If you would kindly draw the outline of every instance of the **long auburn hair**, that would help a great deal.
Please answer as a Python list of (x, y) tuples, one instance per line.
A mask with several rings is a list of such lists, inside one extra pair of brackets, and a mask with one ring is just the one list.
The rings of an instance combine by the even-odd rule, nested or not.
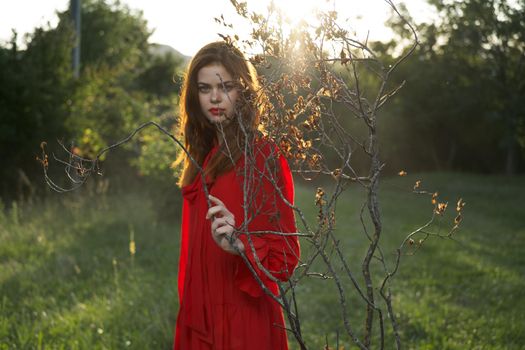
[[(180, 121), (179, 130), (184, 142), (185, 148), (201, 167), (206, 156), (216, 143), (220, 143), (219, 150), (208, 162), (204, 175), (212, 179), (232, 169), (237, 161), (241, 157), (244, 144), (256, 135), (262, 106), (262, 97), (255, 69), (239, 50), (227, 42), (213, 42), (200, 49), (191, 61), (185, 75), (180, 101)], [(221, 143), (217, 138), (217, 130), (219, 126), (210, 122), (203, 113), (199, 101), (197, 76), (201, 68), (215, 64), (221, 64), (233, 78), (239, 91), (238, 97), (234, 108), (235, 114), (231, 120), (223, 126), (224, 138)], [(182, 173), (178, 182), (179, 187), (183, 187), (193, 182), (198, 173), (198, 168), (185, 153), (181, 152), (175, 164), (183, 163)]]

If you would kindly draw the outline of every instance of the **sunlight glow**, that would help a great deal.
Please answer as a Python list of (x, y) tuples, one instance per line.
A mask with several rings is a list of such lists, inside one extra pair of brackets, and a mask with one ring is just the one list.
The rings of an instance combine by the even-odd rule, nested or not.
[[(214, 18), (223, 14), (228, 23), (232, 23), (240, 37), (249, 36), (249, 27), (235, 12), (229, 0), (196, 0), (192, 1), (138, 0), (120, 0), (121, 3), (128, 5), (131, 9), (142, 10), (149, 27), (154, 31), (149, 41), (169, 45), (187, 55), (193, 55), (200, 47), (209, 42), (219, 40), (218, 33), (225, 29), (214, 22)], [(383, 0), (274, 0), (275, 6), (281, 8), (290, 23), (286, 25), (292, 28), (303, 20), (307, 22), (315, 21), (314, 11), (318, 9), (325, 10), (336, 10), (339, 14), (338, 18), (341, 24), (362, 40), (368, 36), (374, 40), (382, 40), (391, 38), (391, 32), (383, 25), (389, 14), (389, 5)], [(57, 23), (56, 10), (64, 11), (69, 4), (69, 0), (48, 0), (41, 2), (26, 0), (20, 0), (15, 2), (4, 2), (0, 4), (0, 41), (5, 43), (11, 38), (11, 28), (15, 28), (19, 32), (18, 43), (23, 44), (23, 33), (32, 32), (35, 26), (44, 25), (48, 22), (53, 26)], [(412, 16), (417, 20), (429, 18), (427, 5), (424, 0), (404, 0)], [(271, 0), (248, 0), (248, 10), (260, 13), (266, 13)]]
[(360, 39), (364, 39), (368, 36), (375, 40), (382, 40), (391, 36), (390, 30), (385, 27), (384, 23), (388, 15), (390, 8), (384, 0), (372, 0), (368, 1), (354, 0), (346, 0), (342, 1), (330, 0), (263, 0), (255, 2), (248, 2), (248, 8), (257, 12), (265, 13), (272, 4), (282, 12), (284, 16), (284, 20), (283, 29), (287, 32), (298, 25), (303, 21), (313, 25), (317, 24), (316, 12), (320, 11), (324, 12), (335, 11), (338, 13), (338, 23)]
[(291, 26), (297, 25), (300, 21), (304, 20), (306, 21), (313, 20), (315, 11), (321, 9), (319, 5), (321, 1), (309, 0), (278, 0), (274, 2), (276, 7), (280, 8), (285, 16), (285, 21)]

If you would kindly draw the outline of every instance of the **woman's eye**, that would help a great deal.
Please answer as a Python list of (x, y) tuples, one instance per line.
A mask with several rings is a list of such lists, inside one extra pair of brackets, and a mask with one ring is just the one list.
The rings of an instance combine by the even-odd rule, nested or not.
[(210, 91), (210, 88), (206, 86), (199, 86), (198, 91), (201, 93), (206, 93)]
[(226, 84), (225, 86), (224, 84), (224, 90), (228, 92), (234, 89), (234, 85), (230, 84)]

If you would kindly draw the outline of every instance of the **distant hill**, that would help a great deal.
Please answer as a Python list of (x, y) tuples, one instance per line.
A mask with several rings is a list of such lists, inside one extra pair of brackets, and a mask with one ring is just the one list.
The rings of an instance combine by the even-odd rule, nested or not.
[(152, 44), (151, 44), (149, 48), (149, 52), (153, 55), (163, 56), (167, 54), (172, 54), (176, 57), (181, 57), (184, 61), (186, 64), (192, 58), (189, 56), (184, 55), (175, 49), (168, 45), (154, 43)]

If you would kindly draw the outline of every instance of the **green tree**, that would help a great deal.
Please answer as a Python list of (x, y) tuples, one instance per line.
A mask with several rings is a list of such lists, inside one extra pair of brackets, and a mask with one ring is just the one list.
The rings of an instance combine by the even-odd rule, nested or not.
[(16, 192), (32, 192), (34, 188), (27, 179), (36, 180), (36, 174), (41, 175), (34, 157), (38, 154), (38, 145), (43, 140), (54, 140), (69, 136), (63, 121), (68, 117), (67, 96), (72, 86), (71, 61), (71, 51), (73, 40), (71, 28), (68, 23), (61, 23), (54, 29), (37, 28), (27, 39), (27, 49), (19, 50), (16, 44), (16, 34), (14, 34), (9, 47), (0, 47), (0, 63), (3, 68), (0, 73), (0, 153), (3, 163), (0, 173), (2, 181), (1, 195), (10, 197)]
[(523, 125), (525, 118), (525, 102), (522, 98), (525, 94), (525, 84), (523, 80), (525, 61), (525, 1), (491, 0), (486, 1), (476, 0), (445, 2), (431, 0), (430, 3), (434, 5), (440, 13), (443, 20), (442, 29), (447, 28), (445, 51), (469, 67), (473, 66), (472, 61), (481, 60), (483, 64), (477, 72), (484, 78), (484, 83), (488, 88), (482, 89), (483, 97), (488, 102), (487, 116), (492, 117), (503, 127), (504, 132), (501, 144), (506, 152), (505, 170), (507, 174), (516, 173), (518, 163), (518, 140), (524, 136), (519, 134), (519, 125)]
[[(90, 67), (94, 68), (107, 67), (116, 69), (126, 77), (126, 71), (135, 69), (144, 63), (149, 45), (147, 41), (151, 33), (147, 27), (147, 23), (141, 11), (134, 11), (125, 5), (118, 2), (110, 4), (100, 0), (83, 0), (82, 6), (81, 53), (81, 65), (85, 68)], [(61, 21), (70, 22), (69, 10), (61, 14)]]
[[(60, 23), (55, 27), (38, 28), (26, 38), (27, 49), (20, 50), (16, 45), (16, 36), (7, 47), (0, 47), (0, 62), (2, 66), (0, 90), (0, 152), (5, 165), (0, 172), (2, 197), (18, 196), (20, 192), (16, 185), (22, 177), (29, 188), (40, 188), (30, 183), (42, 183), (42, 175), (35, 158), (39, 153), (39, 142), (46, 140), (51, 151), (58, 148), (57, 139), (63, 141), (68, 148), (74, 142), (83, 155), (91, 156), (104, 147), (124, 137), (141, 123), (164, 115), (164, 125), (174, 123), (173, 110), (176, 102), (177, 86), (173, 81), (174, 74), (185, 61), (174, 55), (160, 56), (152, 52), (148, 39), (151, 34), (141, 12), (136, 12), (117, 2), (110, 4), (100, 0), (86, 0), (82, 5), (81, 69), (79, 79), (73, 79), (71, 63), (74, 34), (69, 11), (58, 13)], [(131, 159), (140, 156), (140, 145), (130, 145), (119, 157), (119, 162), (113, 161), (115, 168), (123, 170), (120, 174), (130, 174)]]
[[(82, 68), (71, 106), (71, 117), (68, 123), (68, 129), (72, 131), (81, 154), (88, 157), (93, 157), (103, 148), (123, 138), (145, 121), (155, 120), (168, 128), (172, 127), (175, 121), (173, 112), (176, 102), (176, 95), (180, 86), (174, 82), (174, 78), (185, 60), (178, 55), (169, 53), (161, 54), (155, 52), (156, 45), (146, 43), (150, 34), (140, 12), (134, 12), (125, 6), (117, 5), (111, 6), (99, 1), (91, 1), (83, 4), (82, 57)], [(122, 178), (130, 174), (129, 166), (137, 167), (139, 176), (148, 176), (160, 186), (174, 185), (173, 173), (168, 166), (176, 156), (176, 147), (170, 147), (165, 143), (153, 144), (160, 140), (154, 135), (158, 130), (144, 130), (136, 143), (124, 145), (124, 153), (119, 155), (119, 162), (115, 158), (107, 165)], [(165, 151), (164, 156), (154, 155), (153, 150)]]
[[(439, 16), (437, 23), (424, 23), (419, 25), (420, 45), (416, 54), (398, 72), (407, 82), (397, 101), (398, 111), (401, 115), (399, 128), (413, 146), (411, 150), (405, 149), (404, 153), (414, 155), (413, 163), (422, 168), (463, 169), (482, 171), (504, 171), (509, 174), (516, 173), (523, 162), (523, 147), (525, 116), (525, 103), (523, 98), (525, 86), (521, 78), (524, 72), (525, 40), (524, 1), (513, 2), (500, 0), (483, 1), (479, 0), (455, 1), (444, 2), (431, 0)], [(406, 28), (391, 21), (400, 37), (407, 36)], [(382, 51), (393, 53), (398, 41), (393, 41)], [(431, 149), (430, 154), (424, 153), (420, 149)]]
[[(148, 57), (148, 39), (150, 34), (141, 13), (134, 13), (127, 7), (118, 3), (110, 5), (102, 1), (89, 0), (82, 3), (81, 58), (81, 72), (71, 99), (70, 117), (67, 124), (75, 139), (82, 139), (86, 129), (92, 130), (93, 137), (90, 142), (98, 141), (99, 145), (89, 145), (98, 150), (109, 142), (121, 137), (137, 123), (143, 120), (149, 112), (142, 96), (133, 90), (133, 85)], [(60, 22), (70, 22), (69, 10), (60, 14)]]

